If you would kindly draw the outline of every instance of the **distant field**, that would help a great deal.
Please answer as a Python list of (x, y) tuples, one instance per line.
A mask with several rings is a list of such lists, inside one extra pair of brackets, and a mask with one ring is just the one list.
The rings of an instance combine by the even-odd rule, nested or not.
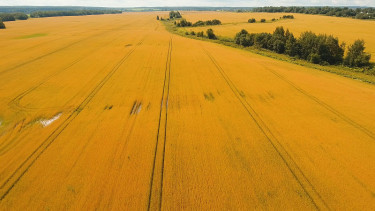
[[(0, 32), (0, 210), (250, 210), (375, 210), (374, 196), (375, 190), (375, 86), (333, 74), (269, 58), (238, 49), (178, 36), (167, 31), (162, 22), (155, 19), (157, 15), (166, 16), (166, 12), (132, 13), (111, 15), (45, 18), (7, 23), (7, 29)], [(297, 28), (289, 19), (276, 24), (252, 25), (243, 23), (214, 27), (217, 32), (230, 36), (245, 26), (262, 31), (262, 27), (270, 31), (281, 23), (302, 31), (303, 21), (315, 27), (314, 31), (335, 32), (328, 20), (370, 25), (374, 22), (327, 17), (296, 15)], [(185, 17), (190, 20), (219, 18), (225, 23), (244, 22), (255, 14), (213, 13), (185, 12)], [(319, 29), (313, 18), (322, 22), (324, 29)], [(352, 31), (365, 40), (369, 33), (364, 31), (363, 35)], [(343, 33), (340, 37), (350, 36)]]
[(310, 15), (290, 13), (296, 19), (287, 19), (276, 21), (273, 23), (247, 23), (248, 19), (254, 18), (258, 21), (263, 18), (270, 20), (274, 18), (278, 19), (284, 15), (289, 14), (289, 13), (244, 13), (220, 12), (191, 12), (182, 12), (183, 17), (192, 22), (195, 22), (199, 20), (208, 20), (216, 18), (222, 21), (224, 25), (214, 26), (188, 28), (188, 30), (205, 30), (208, 28), (213, 28), (217, 35), (233, 38), (241, 29), (245, 29), (251, 33), (268, 32), (273, 32), (278, 25), (287, 28), (297, 36), (304, 31), (311, 31), (318, 33), (332, 34), (348, 44), (352, 44), (357, 39), (364, 39), (366, 43), (366, 51), (372, 54), (372, 61), (375, 61), (375, 21), (371, 20), (361, 20), (349, 18), (342, 18), (318, 15)]

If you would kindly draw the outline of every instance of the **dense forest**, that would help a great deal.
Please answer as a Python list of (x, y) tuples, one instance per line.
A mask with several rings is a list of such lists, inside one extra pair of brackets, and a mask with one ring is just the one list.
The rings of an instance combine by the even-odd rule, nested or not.
[(118, 14), (123, 12), (119, 10), (73, 10), (71, 11), (40, 11), (32, 12), (29, 17), (36, 18), (48, 17), (65, 16), (79, 16), (90, 15), (109, 14)]
[(15, 13), (19, 12), (29, 14), (33, 12), (44, 11), (68, 11), (87, 10), (123, 10), (119, 8), (94, 7), (90, 7), (66, 6), (0, 6), (0, 13)]
[(0, 17), (4, 22), (7, 21), (23, 20), (27, 20), (28, 18), (28, 16), (24, 13), (19, 12), (15, 13), (0, 13)]
[(316, 14), (327, 15), (327, 16), (346, 17), (350, 17), (358, 19), (375, 19), (375, 8), (359, 8), (337, 7), (258, 7), (260, 8), (255, 8), (251, 10), (254, 12), (263, 12), (276, 13), (280, 12), (291, 13)]
[(234, 40), (236, 44), (246, 47), (253, 46), (270, 50), (280, 54), (286, 54), (290, 56), (302, 59), (316, 64), (327, 65), (336, 65), (343, 64), (352, 67), (360, 67), (369, 66), (371, 55), (365, 52), (364, 41), (362, 40), (356, 40), (353, 44), (348, 47), (348, 51), (346, 57), (344, 57), (345, 48), (345, 44), (339, 42), (338, 38), (331, 35), (321, 34), (318, 35), (309, 31), (302, 33), (298, 39), (288, 30), (285, 31), (283, 27), (277, 27), (273, 33), (249, 33), (244, 29), (237, 33)]

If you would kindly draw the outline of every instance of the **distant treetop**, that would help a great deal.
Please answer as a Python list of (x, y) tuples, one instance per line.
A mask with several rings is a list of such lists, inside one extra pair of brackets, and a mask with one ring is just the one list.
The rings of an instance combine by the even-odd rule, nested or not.
[(255, 8), (251, 11), (256, 12), (262, 12), (277, 13), (281, 12), (290, 13), (316, 14), (327, 15), (327, 16), (346, 17), (350, 17), (358, 19), (375, 19), (375, 8), (367, 7), (369, 8), (359, 8), (337, 7), (298, 7), (293, 6), (289, 7), (263, 7)]

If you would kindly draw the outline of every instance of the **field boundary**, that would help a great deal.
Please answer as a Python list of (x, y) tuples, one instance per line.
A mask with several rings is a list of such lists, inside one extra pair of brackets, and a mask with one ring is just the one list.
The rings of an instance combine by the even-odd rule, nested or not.
[(251, 47), (243, 47), (234, 43), (231, 39), (232, 38), (217, 36), (222, 39), (213, 40), (203, 37), (199, 37), (191, 35), (187, 35), (184, 33), (189, 31), (182, 31), (178, 28), (174, 26), (172, 22), (168, 21), (162, 21), (167, 31), (173, 34), (192, 39), (220, 44), (226, 46), (243, 50), (266, 57), (289, 63), (301, 66), (318, 70), (335, 74), (344, 77), (356, 80), (370, 84), (375, 86), (375, 75), (365, 74), (363, 69), (357, 68), (351, 68), (343, 66), (328, 65), (326, 66), (315, 64), (299, 59), (282, 54), (278, 54), (269, 50), (257, 48), (253, 46)]

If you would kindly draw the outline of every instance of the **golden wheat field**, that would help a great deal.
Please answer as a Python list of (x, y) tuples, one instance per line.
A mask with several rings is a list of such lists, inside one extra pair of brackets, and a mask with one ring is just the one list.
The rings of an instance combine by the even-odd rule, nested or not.
[[(365, 41), (366, 51), (372, 54), (372, 61), (375, 61), (375, 21), (371, 20), (370, 21), (339, 17), (334, 17), (319, 15), (312, 15), (288, 13), (242, 13), (220, 12), (208, 12), (186, 11), (182, 13), (183, 17), (194, 23), (199, 20), (204, 20), (219, 19), (224, 24), (216, 26), (210, 26), (195, 28), (190, 27), (185, 29), (189, 30), (201, 30), (205, 31), (209, 28), (211, 28), (220, 36), (233, 38), (241, 29), (246, 29), (249, 33), (272, 32), (274, 31), (276, 27), (281, 26), (289, 30), (297, 36), (306, 31), (311, 31), (320, 34), (326, 34), (333, 35), (339, 38), (340, 42), (345, 42), (347, 46), (352, 43), (357, 39), (362, 39)], [(284, 15), (293, 15), (296, 19), (279, 19)], [(246, 21), (251, 18), (255, 18), (258, 22), (251, 24)], [(266, 19), (267, 23), (261, 23), (259, 22), (262, 18)], [(273, 18), (278, 19), (276, 22), (270, 22)]]
[[(190, 39), (169, 33), (156, 17), (164, 13), (126, 13), (119, 15), (44, 18), (7, 23), (7, 29), (0, 33), (0, 210), (251, 210), (375, 210), (375, 86), (363, 82), (265, 57), (245, 51), (208, 42)], [(283, 23), (294, 32), (302, 32), (308, 24), (317, 32), (334, 33), (349, 41), (359, 36), (365, 39), (369, 50), (374, 54), (375, 46), (371, 27), (366, 27), (366, 32), (352, 30), (353, 34), (345, 33), (346, 28), (337, 25), (361, 24), (371, 26), (374, 22), (319, 16), (296, 15), (295, 23), (282, 22), (260, 25), (246, 25), (248, 30), (273, 30), (276, 25)], [(219, 18), (225, 23), (248, 20), (246, 14), (183, 12), (188, 20)], [(232, 35), (243, 27), (245, 23), (214, 27), (219, 35)], [(303, 18), (311, 22), (304, 24), (300, 22)]]

